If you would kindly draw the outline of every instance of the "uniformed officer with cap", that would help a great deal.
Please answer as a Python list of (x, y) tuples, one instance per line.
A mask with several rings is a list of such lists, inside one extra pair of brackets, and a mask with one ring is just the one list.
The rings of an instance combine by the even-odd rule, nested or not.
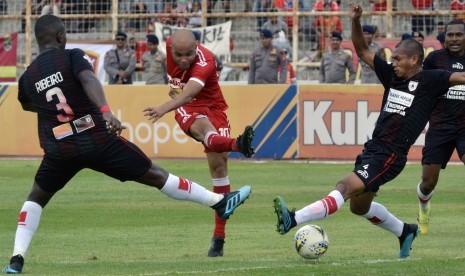
[[(373, 26), (369, 25), (363, 25), (362, 28), (365, 39), (369, 47), (370, 51), (374, 52), (378, 56), (384, 60), (386, 60), (384, 49), (381, 45), (377, 43), (373, 40), (376, 30)], [(361, 72), (361, 84), (381, 84), (375, 73), (374, 70), (365, 63), (363, 61), (359, 60), (362, 69)]]
[(107, 73), (109, 77), (109, 84), (132, 84), (132, 75), (135, 70), (136, 64), (136, 56), (134, 50), (130, 49), (127, 45), (127, 36), (124, 32), (118, 31), (115, 37), (116, 48), (108, 51), (105, 55), (104, 62), (104, 68)]
[[(286, 83), (287, 69), (286, 59), (285, 56), (280, 54), (280, 49), (272, 45), (272, 39), (273, 35), (271, 31), (263, 28), (260, 32), (261, 42), (262, 46), (255, 50), (250, 57), (248, 84), (261, 84)], [(279, 72), (279, 83), (278, 80), (278, 73)], [(279, 68), (283, 69), (279, 71)]]
[(159, 40), (157, 36), (150, 33), (147, 37), (147, 51), (143, 54), (142, 59), (142, 65), (145, 72), (144, 76), (147, 84), (167, 84), (168, 78), (167, 80), (166, 61), (166, 55), (161, 52), (158, 48), (159, 44)]
[[(352, 57), (341, 48), (342, 36), (339, 32), (331, 32), (330, 43), (331, 50), (328, 52), (323, 54), (320, 67), (319, 82), (322, 83), (339, 83), (343, 84), (348, 83), (354, 83), (356, 73), (353, 67), (353, 62)], [(349, 78), (350, 79), (346, 80), (346, 70), (350, 71), (349, 72)]]

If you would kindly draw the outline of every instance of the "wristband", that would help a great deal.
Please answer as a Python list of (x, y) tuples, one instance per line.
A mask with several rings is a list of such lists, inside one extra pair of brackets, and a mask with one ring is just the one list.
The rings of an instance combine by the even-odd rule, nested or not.
[(107, 105), (101, 105), (99, 109), (101, 113), (111, 112), (111, 110), (109, 106)]

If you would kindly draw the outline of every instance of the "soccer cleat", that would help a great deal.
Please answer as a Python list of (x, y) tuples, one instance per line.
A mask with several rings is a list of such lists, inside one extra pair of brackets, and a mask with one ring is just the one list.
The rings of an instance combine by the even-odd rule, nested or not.
[(225, 242), (223, 237), (213, 237), (212, 239), (211, 246), (208, 252), (208, 257), (222, 257), (223, 255), (223, 246)]
[(254, 131), (252, 127), (253, 126), (246, 126), (246, 127), (242, 135), (239, 135), (236, 141), (238, 147), (240, 152), (246, 157), (248, 158), (252, 157), (255, 153), (255, 151), (253, 147), (252, 146), (252, 142), (254, 135)]
[(24, 263), (24, 258), (20, 255), (14, 255), (10, 260), (10, 264), (6, 267), (3, 270), (4, 273), (9, 274), (21, 274)]
[(402, 234), (399, 238), (400, 248), (399, 254), (399, 258), (404, 258), (408, 257), (410, 252), (412, 248), (411, 248), (413, 241), (416, 237), (419, 231), (419, 229), (418, 225), (414, 224), (408, 224), (404, 223), (404, 226)]
[(287, 208), (283, 198), (279, 196), (274, 199), (274, 206), (275, 212), (277, 215), (277, 231), (282, 235), (286, 234), (291, 229), (297, 225), (297, 224), (295, 220), (295, 210), (289, 211)]
[(250, 196), (251, 192), (251, 187), (247, 185), (242, 187), (237, 191), (232, 192), (225, 194), (223, 199), (216, 204), (211, 207), (217, 212), (220, 218), (224, 219), (228, 219), (230, 215), (232, 215), (235, 209), (240, 205), (245, 202), (246, 199)]
[(426, 208), (426, 209), (419, 208), (419, 213), (417, 219), (420, 230), (419, 234), (421, 235), (425, 235), (428, 233), (429, 225), (429, 219), (430, 209), (429, 204)]

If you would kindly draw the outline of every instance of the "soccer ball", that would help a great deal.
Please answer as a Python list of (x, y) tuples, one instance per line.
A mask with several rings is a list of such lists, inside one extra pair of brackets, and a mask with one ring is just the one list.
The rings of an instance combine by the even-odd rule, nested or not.
[(294, 237), (295, 245), (296, 250), (301, 257), (308, 259), (316, 259), (320, 257), (327, 251), (329, 243), (328, 237), (326, 232), (320, 226), (314, 225), (305, 225), (299, 229), (296, 233)]

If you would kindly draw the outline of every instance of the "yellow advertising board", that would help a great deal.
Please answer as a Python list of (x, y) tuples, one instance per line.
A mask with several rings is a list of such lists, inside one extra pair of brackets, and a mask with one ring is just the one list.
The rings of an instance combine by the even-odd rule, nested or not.
[[(246, 125), (253, 125), (256, 130), (256, 146), (257, 157), (268, 158), (289, 158), (296, 157), (297, 149), (297, 141), (296, 128), (297, 122), (296, 111), (297, 99), (295, 86), (281, 85), (259, 85), (249, 86), (227, 85), (222, 87), (224, 95), (230, 107), (227, 112), (231, 126), (231, 136), (235, 137), (241, 134)], [(203, 146), (185, 135), (175, 122), (173, 112), (167, 114), (153, 125), (143, 114), (144, 107), (159, 105), (169, 100), (167, 87), (163, 85), (132, 85), (128, 86), (110, 85), (104, 87), (107, 100), (113, 112), (122, 122), (126, 128), (123, 132), (123, 136), (137, 145), (151, 158), (159, 157), (192, 158), (204, 157)], [(0, 133), (2, 138), (0, 142), (0, 156), (38, 156), (43, 154), (38, 142), (36, 114), (23, 111), (17, 99), (17, 85), (0, 85)], [(231, 157), (242, 157), (237, 154)]]

